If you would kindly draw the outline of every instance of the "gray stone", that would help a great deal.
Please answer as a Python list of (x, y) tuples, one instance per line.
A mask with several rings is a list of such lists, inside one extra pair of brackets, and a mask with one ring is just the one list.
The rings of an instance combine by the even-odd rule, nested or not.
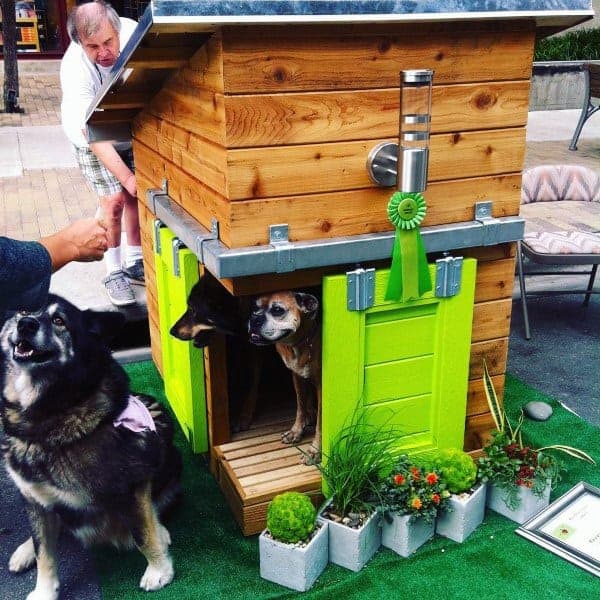
[(548, 420), (553, 413), (552, 407), (548, 404), (544, 402), (538, 401), (532, 401), (523, 406), (524, 414), (531, 419), (538, 421), (544, 421)]

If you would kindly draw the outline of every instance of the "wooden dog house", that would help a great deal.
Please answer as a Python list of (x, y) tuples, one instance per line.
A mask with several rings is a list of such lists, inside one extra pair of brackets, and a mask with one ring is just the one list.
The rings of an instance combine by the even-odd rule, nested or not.
[[(414, 452), (452, 444), (476, 452), (493, 425), (482, 387), (482, 360), (485, 356), (497, 390), (503, 392), (511, 311), (516, 241), (522, 237), (523, 221), (518, 217), (534, 40), (592, 17), (591, 2), (494, 2), (488, 11), (475, 2), (210, 2), (154, 0), (87, 115), (90, 139), (133, 139), (139, 195), (153, 359), (165, 379), (167, 395), (194, 449), (210, 451), (212, 468), (245, 534), (255, 533), (263, 527), (266, 505), (273, 495), (289, 488), (320, 495), (320, 477), (315, 468), (298, 465), (299, 452), (280, 443), (281, 422), (235, 435), (229, 426), (224, 340), (212, 345), (204, 354), (168, 336), (169, 326), (184, 309), (186, 296), (198, 275), (198, 264), (218, 278), (234, 296), (323, 284), (323, 445), (359, 401), (370, 409), (385, 402), (402, 403), (405, 447)], [(392, 190), (374, 185), (365, 167), (370, 150), (382, 141), (395, 141), (398, 135), (400, 70), (434, 69), (427, 217), (421, 230), (437, 289), (405, 307), (384, 302), (383, 293), (394, 235), (385, 210)], [(462, 269), (458, 294), (442, 284)]]

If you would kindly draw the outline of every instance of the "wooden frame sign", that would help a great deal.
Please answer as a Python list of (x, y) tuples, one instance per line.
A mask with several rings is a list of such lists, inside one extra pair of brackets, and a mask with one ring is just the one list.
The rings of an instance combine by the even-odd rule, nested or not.
[(595, 575), (600, 576), (600, 497), (600, 489), (585, 482), (581, 482), (521, 526), (515, 531), (520, 535)]

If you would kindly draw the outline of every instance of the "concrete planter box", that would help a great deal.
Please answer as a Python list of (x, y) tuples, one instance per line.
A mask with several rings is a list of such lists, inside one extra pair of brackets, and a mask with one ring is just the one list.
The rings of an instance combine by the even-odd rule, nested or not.
[(428, 523), (422, 517), (411, 521), (410, 515), (399, 515), (394, 513), (392, 515), (392, 522), (388, 523), (386, 519), (383, 520), (382, 539), (382, 545), (392, 550), (401, 556), (408, 557), (435, 535), (435, 522)]
[(381, 516), (375, 512), (359, 529), (349, 527), (344, 524), (334, 522), (324, 517), (319, 517), (319, 521), (328, 523), (329, 541), (329, 561), (356, 572), (361, 570), (381, 546)]
[(328, 522), (321, 522), (317, 532), (307, 545), (302, 547), (292, 544), (284, 543), (273, 539), (263, 531), (259, 537), (260, 569), (260, 576), (265, 579), (298, 591), (305, 591), (309, 589), (325, 568), (328, 562)]
[(450, 498), (448, 504), (450, 510), (446, 511), (441, 511), (438, 515), (436, 522), (436, 533), (459, 543), (462, 543), (482, 522), (485, 514), (486, 498), (486, 485), (480, 484), (473, 493), (467, 496), (453, 494)]
[(490, 483), (487, 495), (487, 506), (491, 509), (516, 522), (521, 524), (528, 520), (539, 512), (549, 504), (550, 492), (550, 485), (547, 486), (543, 496), (538, 497), (528, 488), (521, 486), (518, 489), (520, 501), (518, 505), (514, 510), (508, 507), (505, 501), (506, 495), (505, 490)]

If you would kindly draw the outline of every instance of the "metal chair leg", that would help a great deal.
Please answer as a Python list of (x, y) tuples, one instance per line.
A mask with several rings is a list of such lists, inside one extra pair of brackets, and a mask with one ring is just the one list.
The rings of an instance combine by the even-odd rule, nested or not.
[(597, 264), (594, 264), (591, 271), (590, 277), (586, 291), (585, 298), (583, 303), (583, 307), (588, 307), (589, 302), (594, 285), (596, 275), (598, 266)]
[(531, 337), (528, 313), (527, 300), (526, 294), (525, 279), (523, 268), (521, 241), (517, 241), (517, 265), (521, 299), (521, 305), (523, 316), (525, 335), (525, 339), (529, 340)]

